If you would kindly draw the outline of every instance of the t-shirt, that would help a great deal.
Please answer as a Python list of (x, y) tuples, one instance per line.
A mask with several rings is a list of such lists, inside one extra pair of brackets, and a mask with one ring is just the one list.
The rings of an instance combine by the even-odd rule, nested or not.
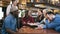
[(6, 28), (12, 30), (12, 31), (16, 31), (17, 26), (16, 22), (17, 22), (15, 17), (10, 14), (5, 18), (3, 25), (2, 26), (1, 34), (8, 34), (8, 32), (6, 32)]

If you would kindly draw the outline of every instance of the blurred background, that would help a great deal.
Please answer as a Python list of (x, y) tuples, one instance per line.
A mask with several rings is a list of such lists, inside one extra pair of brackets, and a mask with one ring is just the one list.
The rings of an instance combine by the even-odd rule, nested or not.
[[(17, 2), (19, 2), (17, 6), (18, 6), (20, 12), (18, 16), (21, 17), (23, 16), (20, 14), (23, 14), (25, 10), (29, 10), (32, 11), (31, 15), (35, 18), (37, 15), (37, 11), (36, 10), (40, 9), (41, 10), (45, 9), (49, 9), (53, 10), (54, 13), (56, 13), (60, 14), (60, 0), (17, 0)], [(1, 26), (6, 13), (6, 7), (10, 4), (12, 4), (12, 1), (10, 0), (0, 0), (0, 28), (1, 30)]]

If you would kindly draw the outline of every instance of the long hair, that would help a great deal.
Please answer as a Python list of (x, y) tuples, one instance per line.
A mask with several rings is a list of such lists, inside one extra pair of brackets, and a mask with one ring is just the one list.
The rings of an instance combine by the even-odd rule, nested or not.
[(26, 10), (25, 13), (25, 17), (23, 17), (27, 19), (28, 17), (28, 12), (30, 11)]

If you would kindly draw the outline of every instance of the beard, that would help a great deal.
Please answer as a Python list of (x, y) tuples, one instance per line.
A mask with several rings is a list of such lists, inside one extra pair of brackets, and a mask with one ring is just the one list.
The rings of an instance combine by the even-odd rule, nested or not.
[(14, 15), (15, 18), (18, 18), (18, 15)]

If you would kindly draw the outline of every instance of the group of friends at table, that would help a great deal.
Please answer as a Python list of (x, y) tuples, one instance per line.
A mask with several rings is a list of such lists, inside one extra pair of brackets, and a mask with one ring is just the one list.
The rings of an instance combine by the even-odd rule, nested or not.
[[(37, 20), (37, 22), (39, 22), (40, 23), (40, 26), (36, 28), (39, 29), (40, 28), (40, 29), (54, 29), (55, 31), (60, 32), (60, 15), (59, 14), (54, 14), (53, 11), (51, 9), (49, 10), (48, 9), (45, 9), (41, 11), (40, 9), (37, 10), (38, 11), (38, 15), (36, 20)], [(18, 14), (19, 14), (19, 11), (18, 8), (15, 6), (17, 3), (16, 3), (16, 0), (15, 0), (12, 2), (14, 4), (8, 6), (7, 8), (7, 11), (9, 11), (9, 12), (7, 12), (8, 14), (7, 15), (6, 18), (4, 19), (4, 22), (3, 22), (2, 29), (1, 29), (1, 34), (18, 34), (19, 29), (17, 28), (17, 25), (19, 25), (19, 24), (17, 24), (17, 21), (18, 21)], [(26, 26), (28, 23), (36, 23), (34, 22), (34, 18), (29, 14), (29, 10), (26, 10), (25, 13), (24, 17), (22, 17), (21, 22), (18, 22), (21, 23), (20, 25), (24, 25), (21, 27)], [(10, 10), (8, 8), (9, 8), (9, 6), (10, 6)], [(43, 22), (44, 22), (44, 23)], [(42, 25), (43, 24), (43, 25)]]

